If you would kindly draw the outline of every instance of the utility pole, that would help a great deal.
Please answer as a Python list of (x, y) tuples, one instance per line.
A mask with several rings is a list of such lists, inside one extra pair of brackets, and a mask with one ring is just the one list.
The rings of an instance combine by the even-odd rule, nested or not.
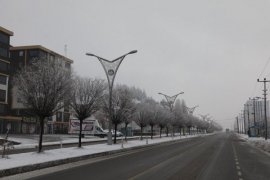
[(245, 110), (243, 110), (244, 124), (244, 134), (246, 134), (246, 121)]
[(236, 117), (237, 123), (237, 129), (239, 135), (239, 125), (238, 120), (238, 116)]
[(270, 81), (267, 81), (265, 77), (264, 80), (260, 81), (261, 80), (257, 79), (257, 82), (263, 82), (264, 84), (264, 91), (263, 89), (264, 94), (263, 92), (264, 98), (264, 109), (265, 113), (264, 111), (265, 121), (265, 139), (266, 141), (268, 137), (268, 133), (267, 131), (268, 127), (267, 122), (267, 114), (266, 110), (267, 110), (266, 104), (267, 98), (267, 92), (266, 83), (269, 82), (270, 82)]
[(249, 131), (248, 135), (250, 135), (250, 123), (249, 112), (249, 108), (250, 104), (248, 103), (243, 105), (247, 107), (247, 109), (248, 123), (248, 133)]

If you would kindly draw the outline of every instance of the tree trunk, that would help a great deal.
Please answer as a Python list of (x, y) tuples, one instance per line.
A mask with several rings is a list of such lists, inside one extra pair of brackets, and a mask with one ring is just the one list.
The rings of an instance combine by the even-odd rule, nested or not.
[(162, 127), (160, 127), (160, 139), (162, 135)]
[(42, 143), (43, 139), (44, 127), (44, 121), (45, 117), (39, 117), (40, 123), (40, 133), (39, 142), (38, 153), (42, 152)]
[(127, 129), (128, 123), (125, 123), (125, 141), (127, 141)]
[(82, 132), (82, 126), (83, 120), (80, 120), (80, 125), (79, 136), (79, 140), (78, 147), (81, 148), (81, 144)]
[(116, 144), (116, 142), (117, 138), (116, 140), (117, 132), (117, 124), (114, 124), (114, 132), (115, 130), (114, 135), (114, 144)]
[(153, 125), (151, 125), (151, 139), (153, 139)]
[(143, 127), (141, 125), (141, 141), (143, 138)]
[(191, 127), (188, 127), (189, 131), (189, 135), (191, 135)]

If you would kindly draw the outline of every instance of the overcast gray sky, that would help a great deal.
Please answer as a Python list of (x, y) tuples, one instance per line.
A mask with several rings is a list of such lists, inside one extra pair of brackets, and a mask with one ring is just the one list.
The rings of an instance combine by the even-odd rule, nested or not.
[[(144, 89), (148, 95), (158, 100), (162, 98), (156, 93), (161, 92), (172, 95), (182, 91), (186, 93), (179, 98), (184, 98), (188, 106), (200, 105), (194, 114), (211, 114), (215, 120), (225, 127), (231, 127), (233, 121), (243, 107), (244, 102), (251, 96), (261, 96), (262, 83), (255, 85), (256, 81), (270, 57), (270, 0), (166, 0), (60, 0), (0, 0), (0, 25), (14, 32), (11, 42), (13, 46), (26, 45), (41, 45), (64, 55), (64, 45), (67, 44), (67, 56), (74, 60), (74, 69), (78, 75), (105, 78), (104, 72), (98, 61), (92, 57), (84, 56), (87, 51), (111, 60), (131, 50), (137, 49), (138, 53), (126, 57), (117, 74), (116, 82), (138, 87)], [(260, 76), (270, 78), (270, 66)]]

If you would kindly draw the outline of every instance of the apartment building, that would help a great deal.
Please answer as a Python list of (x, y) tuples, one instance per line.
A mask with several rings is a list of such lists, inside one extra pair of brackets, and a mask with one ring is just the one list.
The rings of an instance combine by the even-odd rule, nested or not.
[[(60, 60), (65, 68), (70, 69), (73, 62), (72, 60), (57, 53), (51, 50), (39, 45), (34, 45), (30, 46), (23, 46), (11, 47), (10, 50), (11, 61), (10, 66), (10, 73), (11, 77), (16, 74), (17, 71), (21, 68), (30, 65), (36, 59), (45, 59)], [(34, 133), (39, 132), (39, 126), (37, 122), (37, 118), (31, 116), (21, 102), (20, 97), (17, 96), (17, 90), (16, 85), (11, 84), (11, 92), (12, 94), (10, 110), (11, 114), (15, 117), (20, 117), (20, 123), (21, 127), (20, 132), (23, 133)], [(68, 106), (63, 106), (65, 107), (59, 110), (51, 118), (47, 119), (44, 132), (51, 133), (68, 133), (69, 119), (70, 115)]]
[(10, 88), (9, 84), (10, 74), (10, 61), (11, 63), (9, 50), (10, 46), (10, 37), (13, 36), (13, 32), (6, 29), (0, 26), (0, 133), (4, 133), (6, 132), (8, 127), (9, 128), (14, 127), (13, 125), (16, 120), (16, 117), (15, 119), (9, 115), (10, 95)]

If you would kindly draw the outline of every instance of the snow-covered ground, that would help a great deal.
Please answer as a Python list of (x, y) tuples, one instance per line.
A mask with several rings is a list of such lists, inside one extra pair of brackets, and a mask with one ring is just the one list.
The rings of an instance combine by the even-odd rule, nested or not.
[(258, 137), (248, 137), (248, 135), (242, 134), (238, 134), (239, 137), (245, 140), (250, 144), (259, 148), (265, 151), (270, 153), (270, 139), (266, 140), (264, 139), (266, 138)]
[[(120, 143), (121, 144), (110, 145), (104, 144), (100, 144), (84, 146), (81, 148), (74, 147), (68, 148), (56, 149), (52, 150), (48, 150), (42, 153), (38, 153), (34, 152), (17, 154), (9, 155), (8, 158), (0, 159), (0, 170), (13, 168), (16, 167), (20, 167), (25, 165), (29, 165), (52, 161), (69, 158), (73, 157), (77, 157), (87, 155), (115, 150), (122, 149), (122, 144)], [(137, 140), (129, 141), (123, 144), (125, 149), (126, 148), (140, 146), (148, 144), (152, 144), (179, 139), (180, 139), (179, 135), (178, 137), (171, 138), (173, 137), (167, 137), (152, 139)], [(199, 136), (206, 136), (204, 135), (194, 135), (192, 136), (182, 136), (181, 139), (191, 138)]]
[[(15, 150), (16, 149), (35, 148), (38, 144), (39, 136), (37, 135), (10, 135), (8, 139), (8, 140), (13, 141), (20, 143), (20, 144), (14, 146)], [(43, 145), (53, 145), (71, 143), (77, 143), (78, 141), (78, 135), (44, 135), (43, 140)], [(101, 141), (105, 139), (93, 136), (85, 136), (85, 138), (82, 138), (82, 142)], [(0, 139), (4, 139), (5, 138), (2, 134), (2, 136), (0, 136)]]

